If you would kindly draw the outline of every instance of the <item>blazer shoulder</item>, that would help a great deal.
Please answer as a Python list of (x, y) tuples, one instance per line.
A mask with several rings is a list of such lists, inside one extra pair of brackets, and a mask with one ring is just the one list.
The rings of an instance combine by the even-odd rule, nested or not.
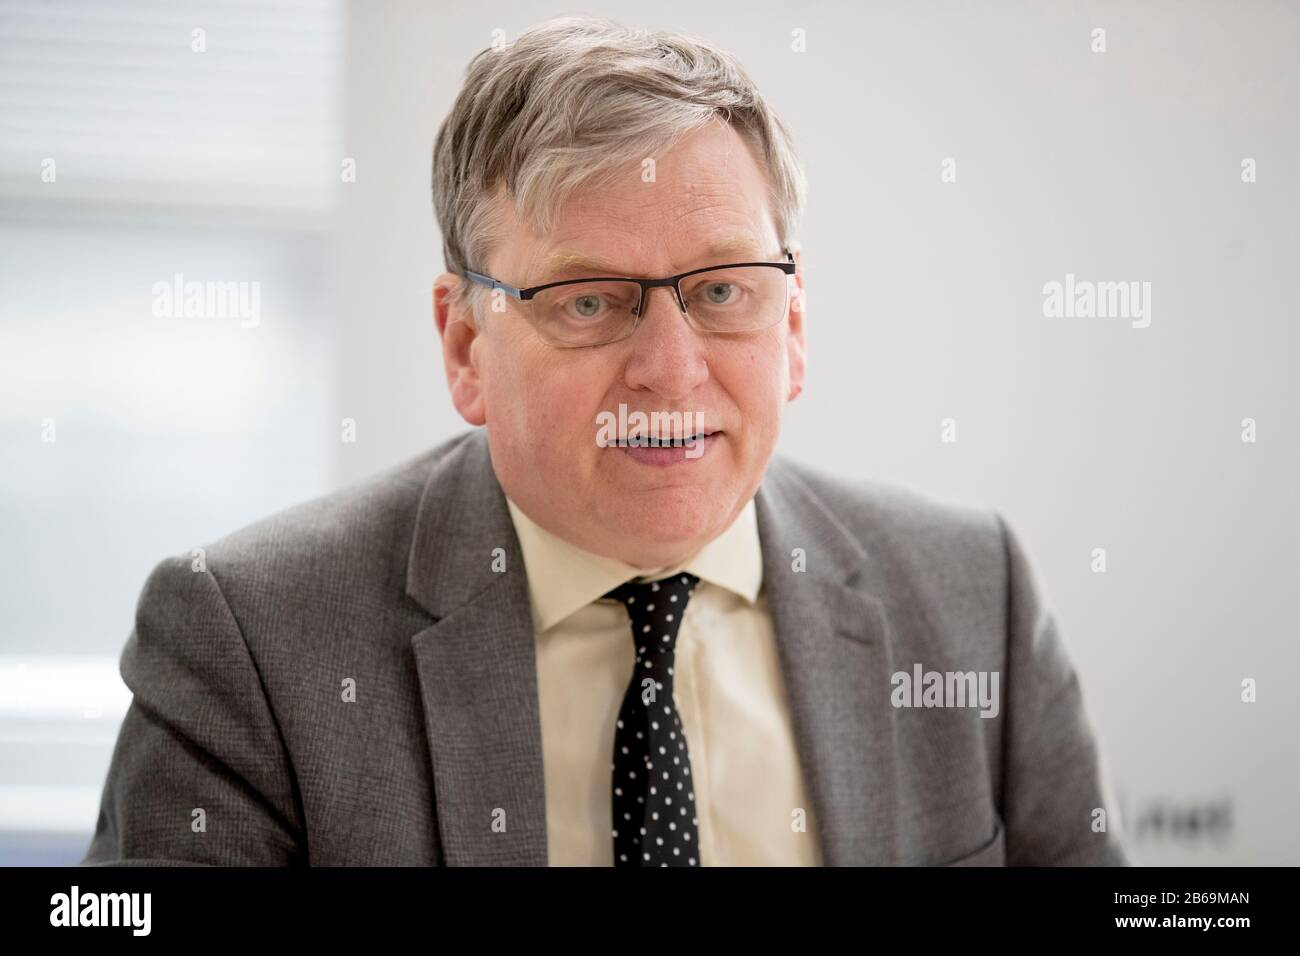
[(422, 495), (437, 464), (474, 433), (468, 432), (393, 466), (331, 492), (290, 506), (228, 533), (202, 547), (203, 554), (223, 588), (229, 578), (274, 577), (305, 587), (313, 580), (340, 580), (339, 575), (362, 576), (367, 568), (386, 568), (406, 558)]
[(779, 467), (785, 478), (801, 484), (801, 497), (811, 497), (866, 554), (866, 564), (879, 588), (892, 593), (913, 593), (925, 599), (938, 601), (964, 593), (975, 594), (990, 607), (1004, 606), (1010, 571), (1009, 531), (999, 511), (981, 503), (956, 499), (882, 480), (834, 475), (818, 468), (782, 459)]
[(780, 466), (804, 485), (868, 553), (887, 553), (932, 561), (937, 567), (951, 563), (954, 559), (993, 560), (1000, 571), (1005, 567), (1004, 523), (999, 511), (985, 504), (961, 500), (883, 480), (839, 476), (811, 466), (783, 459)]

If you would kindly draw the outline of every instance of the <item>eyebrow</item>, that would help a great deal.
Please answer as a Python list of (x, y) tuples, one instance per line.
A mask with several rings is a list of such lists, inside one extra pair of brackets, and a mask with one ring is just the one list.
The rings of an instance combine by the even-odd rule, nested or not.
[[(541, 282), (550, 281), (560, 275), (606, 275), (624, 277), (637, 277), (635, 273), (627, 271), (615, 263), (595, 257), (589, 257), (584, 254), (566, 250), (555, 253), (546, 259), (540, 268)], [(702, 266), (734, 261), (762, 261), (761, 244), (750, 236), (734, 235), (715, 240), (692, 259), (699, 260)]]

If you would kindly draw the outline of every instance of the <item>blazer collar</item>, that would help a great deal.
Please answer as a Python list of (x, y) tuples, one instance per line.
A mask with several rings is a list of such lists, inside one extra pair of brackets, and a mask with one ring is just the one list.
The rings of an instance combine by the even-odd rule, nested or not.
[[(444, 862), (450, 865), (547, 865), (544, 784), (533, 621), (525, 567), (506, 501), (493, 471), (485, 433), (479, 429), (449, 443), (428, 477), (417, 513), (407, 564), (406, 594), (438, 620), (411, 637), (423, 703)], [(898, 863), (896, 738), (889, 679), (894, 669), (884, 604), (874, 593), (881, 585), (870, 557), (795, 468), (776, 455), (770, 463), (755, 499), (766, 591), (796, 738), (825, 865)]]

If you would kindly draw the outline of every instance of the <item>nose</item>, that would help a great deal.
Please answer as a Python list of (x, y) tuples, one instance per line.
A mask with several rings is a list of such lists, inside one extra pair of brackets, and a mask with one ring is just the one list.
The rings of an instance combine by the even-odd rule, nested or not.
[(624, 374), (627, 387), (634, 390), (649, 390), (668, 400), (679, 401), (685, 399), (709, 377), (705, 344), (701, 335), (689, 326), (680, 308), (674, 290), (667, 285), (648, 289), (642, 304), (644, 315), (635, 333), (626, 342), (628, 353)]

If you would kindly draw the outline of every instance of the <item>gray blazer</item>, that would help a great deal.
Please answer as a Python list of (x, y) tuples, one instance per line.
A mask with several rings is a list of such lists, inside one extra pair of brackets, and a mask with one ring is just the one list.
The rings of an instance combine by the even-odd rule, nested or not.
[[(147, 579), (119, 668), (134, 697), (120, 729), (85, 864), (392, 865), (546, 865), (548, 858), (534, 636), (523, 560), (482, 431), (475, 429), (374, 478), (259, 521), (193, 554), (162, 560)], [(1107, 806), (1100, 756), (1074, 671), (1020, 545), (996, 512), (949, 504), (887, 485), (830, 478), (776, 455), (756, 496), (766, 592), (823, 859), (827, 865), (1128, 864), (1115, 823), (1098, 833), (1093, 810)], [(893, 674), (924, 671), (997, 672), (1001, 677), (998, 715), (984, 718), (977, 707), (895, 707)]]

